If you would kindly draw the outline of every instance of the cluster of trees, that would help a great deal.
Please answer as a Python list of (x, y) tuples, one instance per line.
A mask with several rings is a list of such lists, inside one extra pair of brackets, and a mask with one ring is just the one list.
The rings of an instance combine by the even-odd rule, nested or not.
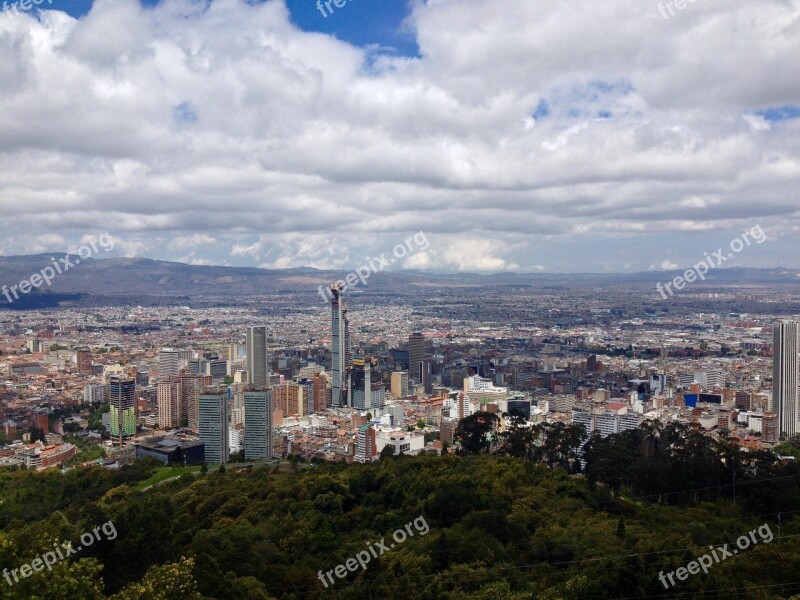
[(511, 415), (509, 427), (498, 433), (499, 418), (496, 414), (480, 412), (461, 420), (455, 435), (460, 444), (458, 454), (471, 455), (492, 453), (520, 458), (553, 468), (560, 467), (572, 474), (583, 473), (592, 488), (603, 487), (615, 495), (645, 496), (654, 502), (679, 505), (693, 505), (721, 500), (735, 500), (746, 509), (773, 513), (800, 510), (800, 467), (795, 460), (785, 460), (779, 456), (800, 456), (800, 435), (771, 451), (745, 452), (724, 435), (715, 440), (687, 424), (673, 423), (665, 426), (655, 421), (646, 421), (639, 428), (604, 437), (596, 432), (588, 437), (583, 426), (558, 423), (543, 423), (529, 426), (522, 415)]
[[(112, 520), (118, 535), (83, 549), (80, 554), (10, 586), (0, 583), (0, 598), (119, 600), (216, 599), (295, 600), (306, 599), (423, 598), (479, 600), (580, 600), (633, 597), (720, 597), (786, 599), (798, 592), (800, 524), (793, 519), (800, 478), (784, 461), (763, 462), (701, 441), (690, 430), (650, 428), (602, 439), (580, 437), (581, 430), (553, 425), (524, 430), (519, 419), (501, 436), (472, 438), (471, 426), (493, 426), (472, 418), (461, 431), (463, 456), (387, 457), (373, 465), (320, 464), (317, 468), (278, 473), (268, 466), (241, 472), (207, 472), (136, 492), (136, 484), (152, 476), (157, 464), (144, 460), (115, 472), (96, 468), (60, 472), (0, 471), (0, 564), (9, 570), (30, 562), (58, 542), (79, 540), (81, 533)], [(729, 543), (767, 521), (776, 538), (666, 591), (658, 579), (659, 571), (673, 571), (706, 552), (709, 545)], [(379, 540), (396, 546), (326, 588), (318, 578)], [(397, 543), (391, 534), (422, 515), (431, 530)], [(727, 492), (729, 475), (736, 476), (736, 498)], [(577, 449), (586, 442), (585, 477)], [(474, 441), (478, 455), (466, 454)], [(782, 512), (780, 530), (773, 511)]]

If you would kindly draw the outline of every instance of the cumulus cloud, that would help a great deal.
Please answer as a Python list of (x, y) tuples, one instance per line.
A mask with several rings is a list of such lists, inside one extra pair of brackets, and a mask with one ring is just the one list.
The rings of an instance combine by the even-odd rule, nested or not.
[[(55, 10), (38, 16), (0, 13), (0, 207), (3, 253), (56, 250), (98, 229), (114, 234), (118, 254), (233, 265), (351, 267), (384, 251), (424, 226), (432, 247), (401, 262), (403, 268), (495, 271), (636, 269), (659, 263), (667, 245), (685, 263), (708, 247), (707, 234), (727, 235), (760, 221), (766, 230), (798, 224), (797, 183), (800, 172), (800, 121), (793, 108), (800, 105), (800, 0), (697, 2), (665, 21), (655, 5), (637, 0), (509, 2), (446, 0), (414, 4), (405, 26), (418, 37), (419, 59), (352, 46), (331, 36), (298, 30), (282, 0), (262, 2), (166, 0), (144, 10), (135, 0), (97, 0), (88, 15), (77, 20)], [(795, 236), (784, 236), (772, 256), (753, 251), (741, 260), (770, 267), (775, 256), (797, 256)]]

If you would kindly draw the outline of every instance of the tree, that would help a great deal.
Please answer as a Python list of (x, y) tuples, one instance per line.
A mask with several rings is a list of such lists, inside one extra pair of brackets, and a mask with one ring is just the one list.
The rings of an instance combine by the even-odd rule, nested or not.
[(380, 453), (380, 458), (381, 460), (388, 457), (394, 456), (395, 452), (394, 451), (394, 446), (391, 444), (386, 444)]
[(502, 442), (501, 449), (501, 453), (520, 458), (527, 458), (532, 450), (533, 444), (533, 436), (531, 428), (528, 424), (525, 416), (515, 412), (510, 417), (511, 422), (509, 427), (501, 436)]
[(496, 414), (487, 412), (477, 412), (461, 420), (458, 425), (455, 434), (455, 438), (459, 440), (461, 445), (460, 453), (465, 454), (474, 454), (489, 453), (491, 449), (494, 434), (497, 430), (499, 422), (499, 418)]
[(132, 584), (119, 593), (112, 597), (112, 600), (138, 600), (145, 598), (152, 600), (170, 600), (174, 598), (179, 598), (187, 600), (203, 600), (203, 596), (198, 592), (197, 583), (192, 572), (194, 567), (194, 559), (183, 557), (177, 562), (163, 565), (157, 565), (150, 568), (141, 583)]

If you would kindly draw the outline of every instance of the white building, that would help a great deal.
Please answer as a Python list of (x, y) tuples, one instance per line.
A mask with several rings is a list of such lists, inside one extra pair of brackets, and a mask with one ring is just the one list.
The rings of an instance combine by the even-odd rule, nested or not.
[(464, 390), (467, 394), (471, 391), (488, 393), (507, 394), (508, 392), (508, 388), (495, 386), (491, 380), (483, 378), (477, 375), (475, 375), (464, 379)]
[(415, 455), (425, 448), (424, 435), (420, 435), (413, 432), (408, 432), (401, 429), (392, 429), (390, 430), (378, 430), (376, 433), (376, 447), (378, 454), (388, 445), (394, 447), (394, 455), (406, 454), (409, 455)]

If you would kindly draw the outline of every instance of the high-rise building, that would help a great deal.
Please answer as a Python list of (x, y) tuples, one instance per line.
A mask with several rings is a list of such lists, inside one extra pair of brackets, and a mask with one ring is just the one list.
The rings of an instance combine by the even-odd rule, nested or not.
[(247, 328), (246, 333), (246, 346), (247, 356), (246, 369), (249, 375), (249, 383), (255, 386), (263, 388), (269, 387), (270, 363), (267, 347), (267, 331), (265, 326), (252, 326)]
[(157, 390), (158, 420), (159, 429), (169, 429), (177, 427), (179, 422), (180, 402), (180, 384), (173, 378), (168, 378), (159, 382)]
[(403, 398), (409, 395), (408, 382), (408, 373), (403, 371), (396, 371), (391, 374), (391, 389), (392, 395), (396, 398)]
[(76, 359), (78, 372), (82, 375), (92, 375), (92, 355), (90, 349), (79, 349), (76, 353)]
[[(273, 387), (273, 391), (272, 400), (275, 407), (280, 408), (284, 417), (289, 416), (303, 417), (305, 411), (304, 392), (304, 387), (294, 383), (285, 383), (277, 386)], [(245, 415), (247, 415), (247, 409), (245, 409)]]
[(225, 381), (224, 380), (228, 373), (228, 362), (225, 360), (213, 359), (205, 362), (205, 375), (211, 376), (214, 383)]
[(272, 455), (273, 438), (272, 429), (272, 391), (265, 389), (259, 390), (246, 390), (244, 394), (245, 416), (244, 456), (247, 460), (270, 459)]
[(361, 463), (369, 463), (374, 461), (378, 455), (376, 445), (376, 437), (374, 428), (369, 425), (360, 426), (357, 432), (356, 449), (354, 461)]
[(159, 415), (159, 428), (166, 429), (181, 427), (188, 427), (196, 432), (198, 426), (197, 415), (197, 401), (204, 384), (204, 376), (192, 374), (183, 369), (177, 376), (165, 378), (160, 381), (157, 390), (157, 399)]
[(203, 389), (204, 385), (211, 384), (210, 378), (199, 375), (193, 375), (182, 371), (177, 378), (180, 384), (180, 409), (179, 426), (186, 426), (193, 431), (198, 431), (199, 423), (199, 396)]
[(106, 402), (108, 398), (108, 393), (109, 389), (108, 386), (101, 384), (87, 384), (84, 389), (84, 404), (101, 404)]
[(800, 363), (798, 359), (798, 322), (785, 321), (774, 325), (773, 334), (773, 407), (778, 416), (780, 437), (789, 438), (798, 432), (798, 375), (800, 368)]
[(338, 284), (333, 284), (331, 289), (331, 406), (338, 407), (347, 405), (348, 389), (348, 380), (352, 356), (350, 340), (349, 322), (341, 289)]
[(180, 351), (166, 348), (159, 351), (159, 375), (162, 381), (169, 377), (177, 376), (180, 369)]
[(779, 423), (778, 416), (774, 413), (767, 413), (769, 412), (763, 414), (762, 421), (762, 443), (769, 444), (778, 444), (780, 432), (779, 429)]
[(735, 407), (740, 410), (747, 411), (751, 410), (753, 394), (751, 392), (741, 391), (737, 391), (735, 395)]
[(208, 394), (204, 393), (199, 395), (199, 436), (205, 447), (205, 463), (210, 464), (223, 464), (227, 462), (229, 457), (228, 426), (228, 402), (226, 394)]
[(134, 436), (136, 431), (135, 380), (116, 377), (112, 377), (110, 383), (110, 430), (112, 441), (116, 441), (121, 446), (125, 439)]
[(371, 409), (378, 404), (373, 403), (373, 388), (372, 375), (373, 367), (377, 366), (377, 360), (371, 357), (364, 357), (356, 356), (353, 360), (353, 365), (351, 373), (351, 387), (352, 407), (361, 410)]
[(409, 351), (409, 375), (410, 379), (419, 384), (423, 382), (421, 378), (421, 371), (425, 353), (425, 339), (422, 333), (417, 332), (410, 334), (408, 343)]
[(423, 386), (425, 394), (431, 394), (433, 387), (431, 367), (431, 362), (428, 360), (423, 360), (419, 365), (419, 384)]
[(314, 375), (312, 381), (313, 405), (314, 412), (317, 413), (324, 412), (327, 408), (330, 391), (327, 377), (319, 373)]

